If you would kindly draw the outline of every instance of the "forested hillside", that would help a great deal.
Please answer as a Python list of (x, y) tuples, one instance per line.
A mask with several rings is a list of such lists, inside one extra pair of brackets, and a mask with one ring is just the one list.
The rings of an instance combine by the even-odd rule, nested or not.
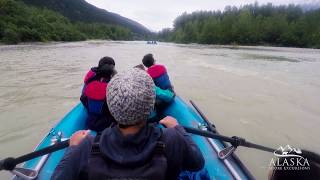
[(88, 3), (84, 0), (21, 0), (29, 5), (33, 5), (39, 7), (44, 7), (55, 11), (60, 13), (71, 20), (74, 21), (90, 23), (103, 23), (117, 25), (124, 27), (139, 35), (147, 34), (151, 32), (142, 25), (134, 21), (103, 9), (100, 9)]
[(247, 5), (239, 8), (227, 6), (223, 12), (219, 11), (200, 11), (189, 14), (185, 13), (175, 19), (173, 30), (169, 29), (162, 30), (158, 35), (160, 40), (168, 41), (172, 41), (180, 43), (224, 44), (243, 45), (271, 45), (282, 46), (301, 47), (320, 48), (320, 9), (304, 11), (298, 6), (293, 5), (283, 6), (274, 6), (270, 4), (259, 6), (257, 3), (253, 5)]
[(130, 40), (134, 37), (129, 29), (115, 25), (110, 25), (103, 23), (88, 23), (72, 21), (58, 13), (48, 9), (29, 6), (20, 1), (14, 0), (0, 0), (0, 42), (12, 44), (20, 42), (49, 41), (73, 41), (89, 39), (101, 39), (124, 40)]

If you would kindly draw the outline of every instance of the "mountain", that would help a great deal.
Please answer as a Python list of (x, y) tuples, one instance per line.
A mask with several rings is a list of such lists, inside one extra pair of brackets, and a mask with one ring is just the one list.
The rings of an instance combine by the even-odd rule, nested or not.
[(106, 10), (98, 8), (88, 3), (84, 0), (21, 0), (27, 4), (28, 4), (40, 7), (44, 7), (58, 12), (73, 21), (77, 21), (93, 23), (103, 23), (117, 25), (130, 29), (133, 32), (139, 34), (150, 34), (150, 31), (145, 27), (137, 22), (127, 18), (121, 16), (115, 13), (110, 12)]
[(40, 42), (63, 41), (61, 42), (70, 41), (81, 41), (91, 39), (118, 40), (134, 40), (146, 38), (148, 35), (140, 33), (135, 33), (129, 29), (122, 26), (104, 23), (72, 21), (68, 18), (64, 16), (59, 12), (49, 9), (26, 4), (20, 0), (0, 0), (0, 44), (4, 43), (7, 44), (16, 44), (22, 42)]

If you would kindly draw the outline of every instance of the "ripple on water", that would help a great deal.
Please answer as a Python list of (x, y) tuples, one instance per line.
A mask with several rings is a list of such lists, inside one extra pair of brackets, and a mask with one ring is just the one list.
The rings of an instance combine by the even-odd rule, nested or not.
[(242, 59), (249, 60), (254, 60), (258, 61), (260, 60), (264, 61), (277, 62), (291, 62), (296, 63), (301, 62), (301, 59), (296, 58), (292, 58), (280, 56), (263, 55), (257, 54), (251, 54), (243, 53), (242, 55), (241, 53)]
[[(104, 56), (109, 55), (115, 58), (119, 72), (130, 66), (140, 63), (144, 54), (153, 53), (160, 64), (166, 64), (173, 83), (178, 94), (197, 102), (209, 119), (213, 119), (222, 134), (238, 135), (266, 145), (275, 146), (291, 143), (306, 147), (319, 153), (320, 145), (306, 139), (310, 137), (320, 137), (318, 129), (320, 125), (319, 119), (320, 115), (320, 98), (319, 94), (320, 90), (320, 50), (268, 47), (247, 47), (237, 46), (233, 47), (200, 45), (180, 45), (169, 43), (160, 43), (155, 46), (150, 46), (143, 42), (132, 42), (90, 41), (88, 42), (56, 43), (30, 45), (0, 46), (0, 120), (3, 125), (0, 128), (0, 153), (10, 155), (15, 151), (19, 153), (28, 152), (41, 138), (49, 128), (76, 104), (79, 103), (79, 98), (84, 75), (92, 65), (96, 65), (99, 59)], [(241, 157), (249, 168), (258, 179), (267, 179), (267, 170), (264, 166), (270, 162), (270, 157), (260, 152), (243, 148), (238, 151)], [(11, 147), (6, 149), (1, 147)]]

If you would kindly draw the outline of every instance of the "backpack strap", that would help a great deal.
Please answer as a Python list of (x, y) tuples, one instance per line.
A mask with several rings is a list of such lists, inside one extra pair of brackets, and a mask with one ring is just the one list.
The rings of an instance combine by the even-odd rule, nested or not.
[(165, 155), (165, 149), (166, 145), (163, 141), (163, 133), (162, 129), (160, 129), (161, 133), (160, 137), (159, 138), (156, 143), (156, 145), (154, 151), (154, 155)]
[[(100, 154), (100, 150), (99, 143), (101, 135), (101, 132), (97, 132), (97, 133), (93, 141), (93, 143), (91, 147), (91, 155), (98, 155)], [(86, 165), (85, 168), (80, 169), (80, 171), (77, 179), (80, 180), (89, 180), (88, 167), (88, 165)]]
[(157, 143), (154, 150), (154, 154), (157, 155), (163, 155), (165, 151), (165, 147), (166, 147), (165, 143), (161, 141), (157, 141)]
[[(161, 134), (158, 140), (157, 140), (155, 148), (153, 152), (154, 155), (165, 155), (165, 149), (166, 145), (163, 141), (162, 138), (163, 140), (163, 132), (161, 129)], [(97, 134), (94, 139), (93, 143), (91, 147), (91, 154), (94, 155), (100, 155), (100, 152), (101, 154), (99, 143), (100, 145), (101, 132), (97, 132)]]
[(93, 143), (91, 147), (91, 154), (94, 155), (99, 155), (101, 151), (100, 150), (99, 141), (100, 143), (101, 132), (97, 132), (97, 134), (94, 139)]

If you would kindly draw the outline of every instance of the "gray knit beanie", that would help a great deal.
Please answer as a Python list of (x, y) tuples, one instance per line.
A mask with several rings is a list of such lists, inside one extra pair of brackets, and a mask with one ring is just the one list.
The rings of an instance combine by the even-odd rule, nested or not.
[(145, 71), (135, 68), (126, 71), (118, 74), (114, 76), (108, 84), (107, 91), (107, 103), (110, 111), (112, 115), (119, 124), (124, 125), (134, 125), (147, 120), (154, 107), (155, 99), (155, 87), (154, 83), (152, 79)]

